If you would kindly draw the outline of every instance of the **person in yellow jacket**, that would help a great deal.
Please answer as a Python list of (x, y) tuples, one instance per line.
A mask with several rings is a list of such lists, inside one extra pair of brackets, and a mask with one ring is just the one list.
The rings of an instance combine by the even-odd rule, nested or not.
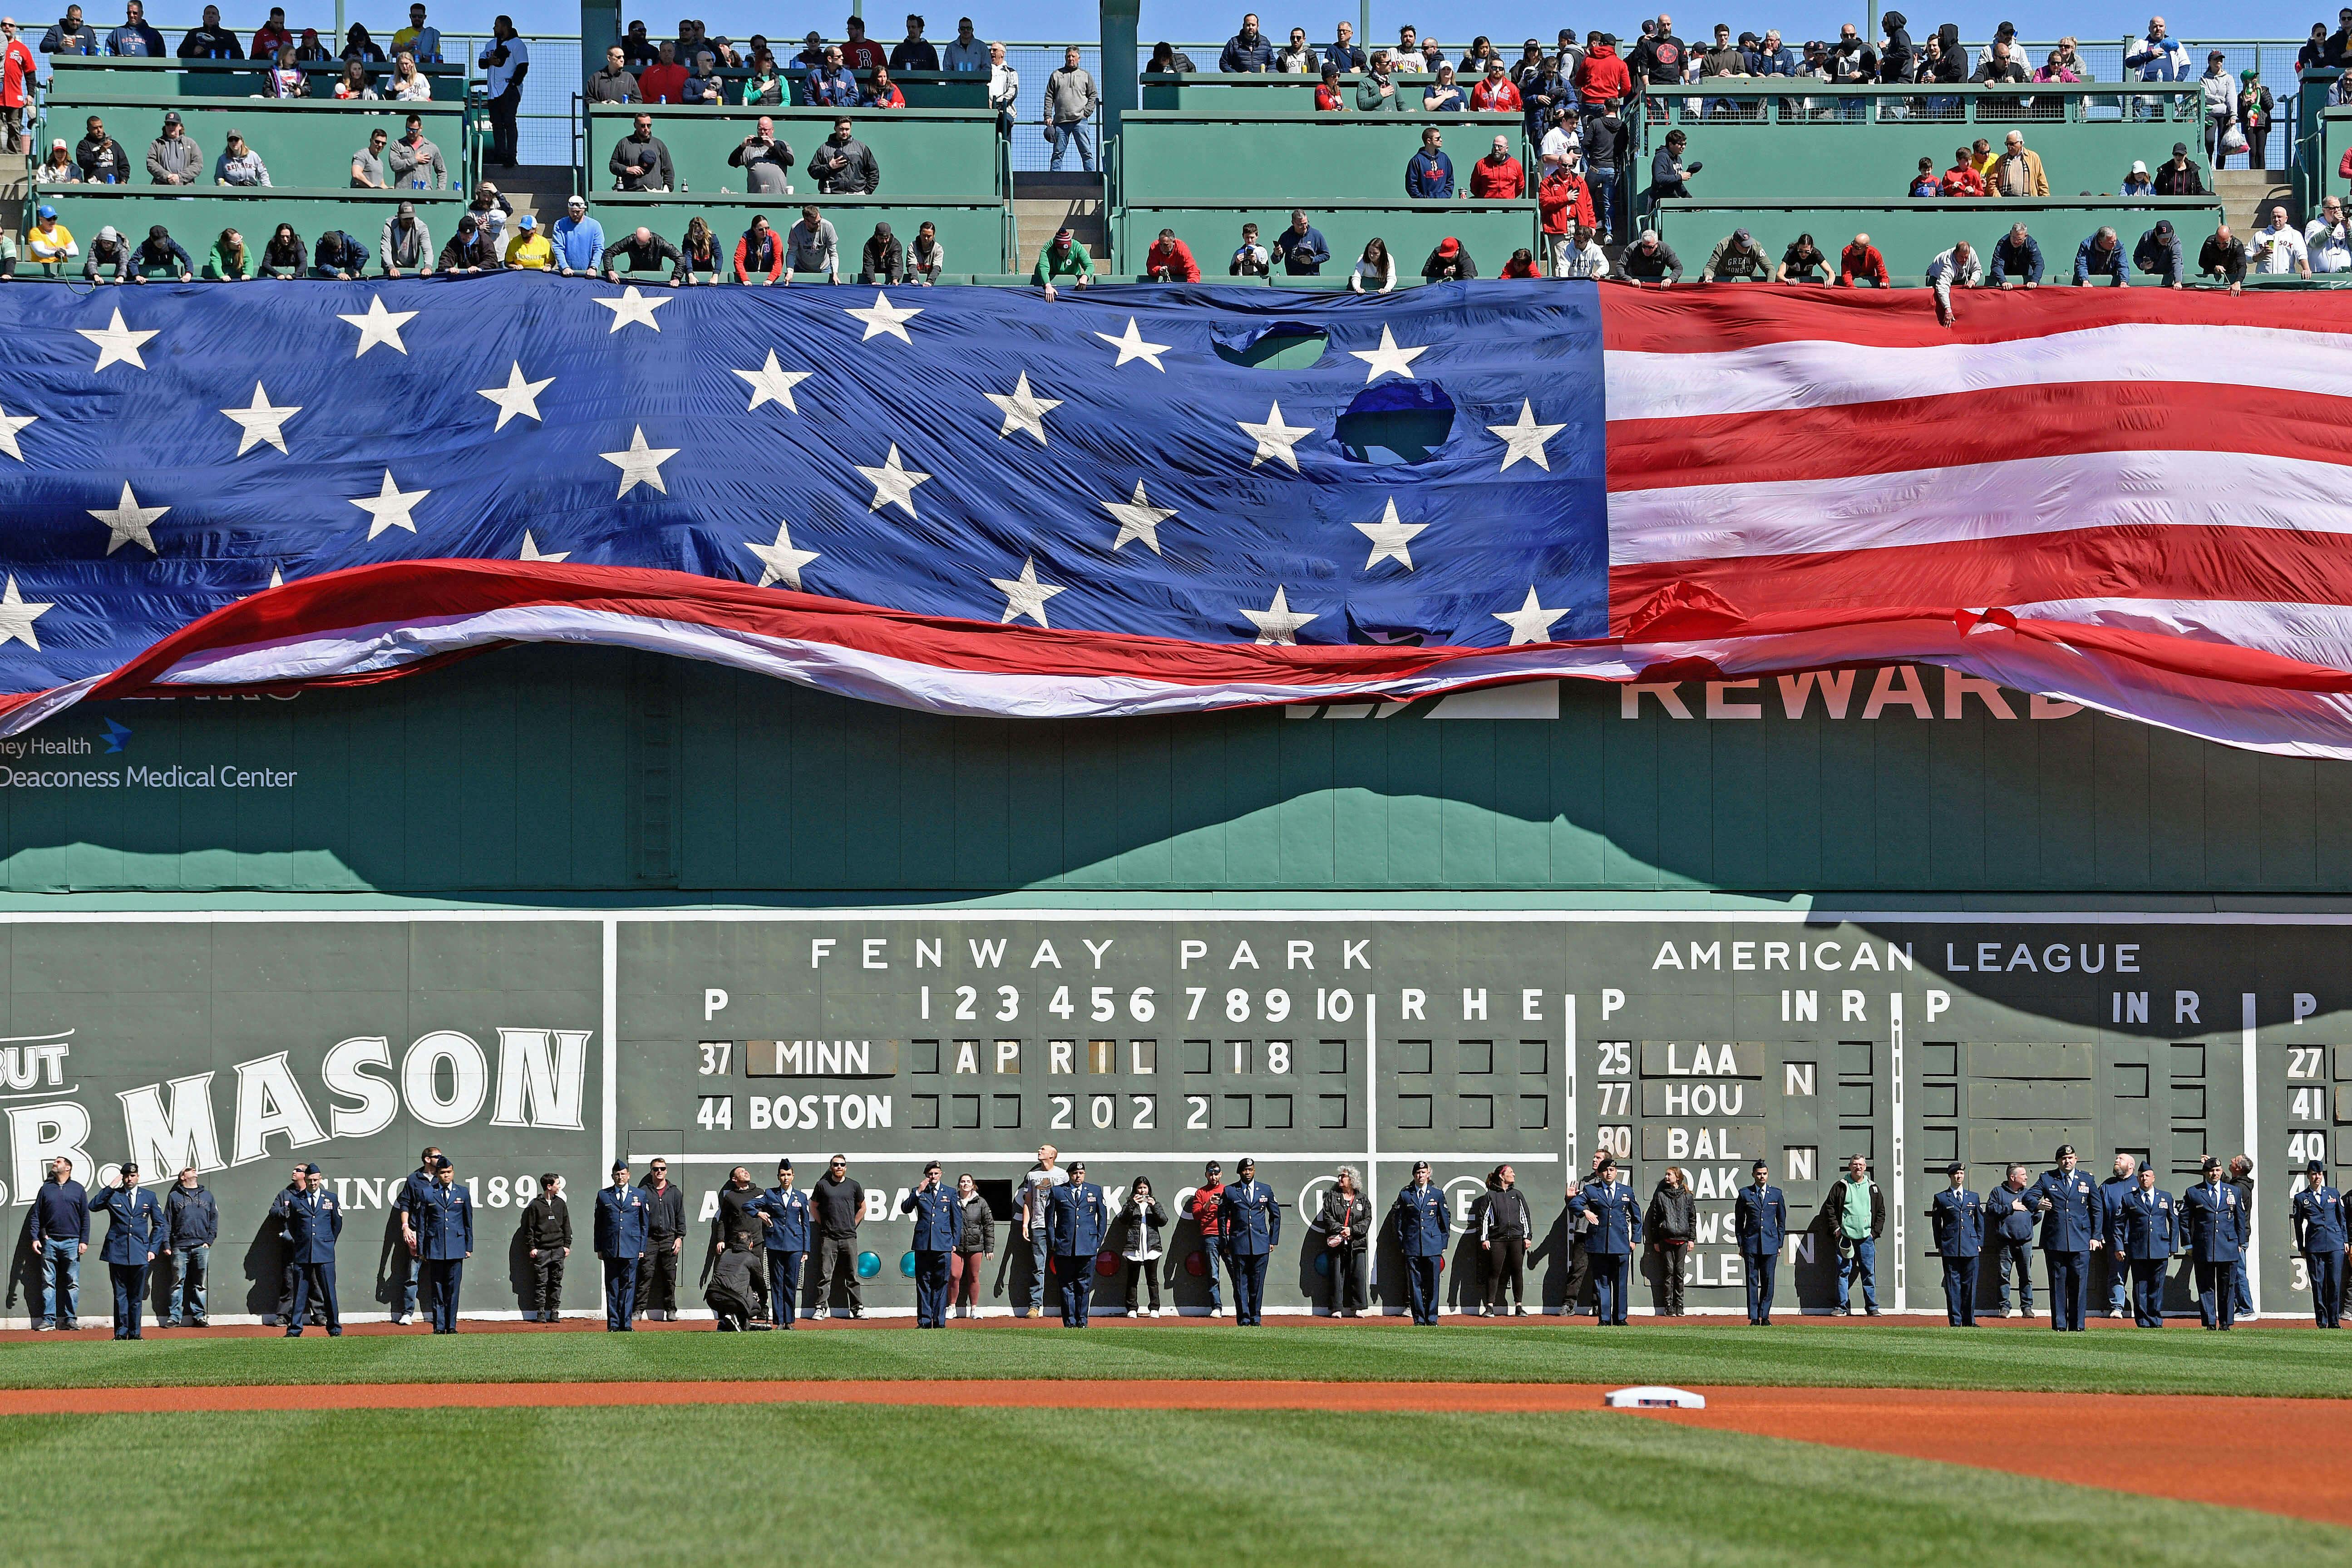
[(2026, 148), (2021, 132), (2010, 131), (2005, 137), (2004, 150), (1985, 179), (1988, 195), (2046, 199), (2051, 191), (2040, 155)]
[(554, 253), (551, 242), (538, 231), (534, 216), (525, 214), (519, 221), (518, 231), (508, 246), (504, 260), (509, 268), (545, 271), (552, 269)]

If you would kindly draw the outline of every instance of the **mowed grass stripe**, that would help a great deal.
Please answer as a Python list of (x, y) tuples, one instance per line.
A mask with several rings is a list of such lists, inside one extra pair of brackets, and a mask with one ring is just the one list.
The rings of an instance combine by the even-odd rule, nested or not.
[(1370, 1323), (1354, 1329), (1117, 1328), (912, 1331), (818, 1331), (740, 1335), (696, 1332), (403, 1335), (176, 1340), (157, 1334), (137, 1344), (64, 1340), (13, 1345), (0, 1352), (0, 1387), (68, 1387), (364, 1382), (536, 1382), (733, 1379), (1214, 1378), (1261, 1380), (1644, 1383), (2343, 1397), (2352, 1389), (2352, 1332), (2250, 1331), (2221, 1336), (2190, 1329), (2058, 1336), (2044, 1331), (1778, 1326), (1766, 1330), (1641, 1325), (1628, 1329), (1461, 1326), (1426, 1329)]
[(300, 1565), (738, 1563), (769, 1565), (786, 1556), (1032, 1567), (1042, 1561), (1114, 1562), (1125, 1567), (1342, 1562), (1355, 1567), (1667, 1561), (1706, 1568), (1827, 1563), (2075, 1567), (2126, 1542), (2135, 1567), (2352, 1563), (2352, 1531), (2246, 1512), (2107, 1493), (2010, 1474), (1672, 1426), (1634, 1417), (972, 1411), (821, 1405), (788, 1407), (33, 1417), (0, 1420), (0, 1447), (12, 1475), (134, 1476), (149, 1507), (78, 1510), (68, 1524), (27, 1519), (0, 1536), (0, 1563), (55, 1563), (64, 1554), (121, 1564), (247, 1562)]

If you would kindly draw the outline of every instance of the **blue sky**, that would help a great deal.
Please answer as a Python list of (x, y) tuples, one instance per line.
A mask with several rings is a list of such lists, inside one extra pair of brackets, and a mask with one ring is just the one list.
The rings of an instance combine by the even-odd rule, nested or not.
[[(1631, 8), (1499, 0), (1439, 6), (1410, 0), (1374, 0), (1371, 15), (1376, 36), (1392, 39), (1396, 26), (1411, 20), (1450, 44), (1481, 29), (1498, 36), (1551, 37), (1562, 25), (1633, 34), (1643, 13)], [(2144, 28), (2149, 13), (2145, 5), (2106, 0), (2063, 0), (2055, 6), (1997, 0), (1992, 5), (1960, 7), (1914, 5), (1905, 11), (1916, 32), (1952, 19), (1970, 39), (1988, 37), (1999, 20), (2014, 19), (2031, 38), (2068, 30), (2084, 40), (2114, 40)], [(2283, 0), (2237, 0), (2164, 11), (2172, 32), (2195, 42), (2206, 37), (2302, 37), (2314, 20), (2332, 20), (2337, 5)], [(1863, 5), (1826, 0), (1769, 0), (1765, 5), (1666, 7), (1685, 37), (1721, 19), (1738, 30), (1778, 26), (1788, 37), (1830, 37), (1843, 21), (1864, 22)], [(742, 0), (649, 0), (656, 9), (637, 10), (656, 31), (684, 15), (698, 15), (714, 31), (739, 37), (757, 29), (777, 36), (819, 27), (830, 37), (839, 37), (845, 3), (810, 21), (806, 6), (782, 19), (773, 5)], [(1099, 30), (1096, 8), (1062, 0), (968, 0), (982, 36), (1034, 40), (1095, 37)], [(1232, 33), (1241, 15), (1156, 0), (1142, 12), (1143, 37), (1198, 38)], [(1281, 37), (1295, 24), (1321, 40), (1340, 16), (1355, 21), (1359, 9), (1350, 0), (1278, 5), (1261, 0), (1263, 25)], [(578, 9), (559, 0), (505, 0), (504, 7), (524, 31), (577, 31)], [(435, 20), (444, 26), (483, 26), (498, 8), (430, 1)], [(898, 37), (904, 11), (883, 0), (867, 6), (877, 37)], [(357, 20), (400, 16), (405, 8), (388, 0), (346, 0), (349, 16)], [(920, 5), (935, 38), (952, 36), (957, 9), (929, 2)], [(242, 3), (223, 8), (234, 16), (251, 8)], [(178, 0), (157, 14), (178, 14)]]

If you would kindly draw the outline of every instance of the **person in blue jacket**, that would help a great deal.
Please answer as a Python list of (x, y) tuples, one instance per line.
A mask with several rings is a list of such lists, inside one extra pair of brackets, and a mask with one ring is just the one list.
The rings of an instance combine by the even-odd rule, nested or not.
[(1988, 282), (1994, 288), (2038, 288), (2045, 267), (2042, 249), (2023, 222), (2017, 222), (1993, 247)]
[(1280, 1239), (1281, 1206), (1271, 1187), (1255, 1178), (1255, 1162), (1246, 1156), (1236, 1163), (1237, 1181), (1227, 1185), (1223, 1194), (1224, 1245), (1232, 1270), (1236, 1326), (1262, 1326), (1263, 1291), (1269, 1258)]
[(1592, 1226), (1585, 1244), (1598, 1298), (1598, 1322), (1604, 1326), (1626, 1324), (1631, 1290), (1631, 1261), (1642, 1239), (1641, 1203), (1630, 1185), (1617, 1181), (1614, 1157), (1604, 1157), (1579, 1194)]
[(2109, 1249), (2116, 1265), (2129, 1269), (2131, 1303), (2137, 1328), (2163, 1328), (2162, 1300), (2168, 1260), (2179, 1249), (2179, 1215), (2172, 1195), (2156, 1187), (2156, 1170), (2151, 1163), (2137, 1170), (2134, 1183), (2115, 1201), (2110, 1214)]
[(1414, 1324), (1433, 1325), (1438, 1321), (1440, 1302), (1440, 1273), (1451, 1230), (1444, 1194), (1433, 1184), (1429, 1162), (1417, 1160), (1412, 1168), (1412, 1180), (1399, 1193), (1391, 1210), (1405, 1266), (1407, 1301)]
[(2119, 1152), (2114, 1156), (2113, 1173), (2100, 1184), (2100, 1235), (2105, 1242), (2105, 1296), (2101, 1316), (2120, 1317), (2128, 1308), (2129, 1268), (2126, 1261), (2114, 1247), (2112, 1235), (2114, 1219), (2120, 1203), (2137, 1187), (2137, 1162), (2134, 1155)]
[(1406, 195), (1413, 197), (1428, 199), (1451, 199), (1454, 193), (1454, 172), (1449, 157), (1442, 150), (1442, 132), (1436, 126), (1428, 126), (1422, 132), (1422, 145), (1408, 162), (1404, 176)]
[(2040, 1220), (2022, 1164), (2010, 1164), (2003, 1182), (1992, 1186), (1984, 1196), (1986, 1214), (1986, 1252), (1991, 1257), (1997, 1289), (1996, 1313), (2004, 1318), (2017, 1314), (2010, 1300), (2010, 1275), (2014, 1272), (2023, 1315), (2030, 1317), (2034, 1310), (2031, 1262), (2034, 1232)]
[(1777, 1267), (1789, 1226), (1787, 1206), (1780, 1190), (1769, 1184), (1768, 1162), (1760, 1158), (1752, 1163), (1752, 1185), (1740, 1190), (1736, 1202), (1735, 1234), (1745, 1271), (1748, 1320), (1751, 1325), (1769, 1326)]
[(436, 1157), (435, 1180), (424, 1196), (422, 1207), (414, 1215), (419, 1248), (423, 1290), (434, 1333), (455, 1333), (457, 1327), (464, 1262), (474, 1249), (473, 1208), (469, 1189), (455, 1181), (453, 1163), (446, 1154)]
[(434, 1165), (442, 1152), (436, 1146), (427, 1145), (420, 1152), (420, 1165), (406, 1176), (391, 1205), (399, 1216), (404, 1250), (396, 1264), (394, 1284), (397, 1293), (391, 1321), (403, 1325), (413, 1321), (417, 1309), (421, 1267), (413, 1215), (433, 1184)]
[(89, 1213), (93, 1216), (102, 1213), (109, 1216), (109, 1229), (100, 1251), (101, 1260), (109, 1266), (113, 1290), (115, 1340), (141, 1340), (147, 1270), (170, 1238), (160, 1203), (140, 1185), (139, 1166), (129, 1162), (122, 1165), (116, 1184), (88, 1197)]
[(1933, 1233), (1934, 1250), (1941, 1259), (1943, 1284), (1949, 1326), (1975, 1327), (1975, 1295), (1977, 1260), (1981, 1252), (1984, 1230), (1984, 1212), (1981, 1198), (1966, 1187), (1967, 1165), (1956, 1161), (1947, 1167), (1948, 1189), (1936, 1194), (1928, 1213)]
[(631, 1184), (627, 1160), (615, 1160), (611, 1168), (612, 1184), (598, 1192), (593, 1218), (593, 1249), (603, 1264), (608, 1332), (633, 1331), (636, 1277), (646, 1251), (650, 1205), (643, 1190)]
[(2236, 1312), (2236, 1276), (2243, 1262), (2243, 1249), (2250, 1234), (2249, 1222), (2236, 1188), (2223, 1178), (2221, 1159), (2208, 1155), (2202, 1163), (2202, 1180), (2181, 1195), (2179, 1206), (2184, 1238), (2192, 1258), (2202, 1326), (2208, 1330), (2233, 1329)]
[[(1102, 1189), (1086, 1179), (1086, 1163), (1076, 1160), (1069, 1164), (1069, 1180), (1048, 1194), (1047, 1220), (1049, 1249), (1055, 1260), (1054, 1271), (1061, 1293), (1064, 1327), (1087, 1328), (1095, 1263), (1108, 1237), (1109, 1218)], [(961, 1223), (950, 1194), (943, 1194), (947, 1213), (945, 1249), (951, 1251)], [(944, 1319), (945, 1261), (941, 1259), (941, 1293), (935, 1306)]]
[(2074, 281), (2076, 286), (2089, 286), (2095, 276), (2109, 279), (2109, 287), (2125, 287), (2127, 282), (2127, 262), (2116, 230), (2110, 226), (2103, 226), (2083, 240), (2078, 247), (2074, 267)]
[(26, 1220), (26, 1248), (34, 1254), (40, 1279), (32, 1294), (37, 1295), (34, 1330), (78, 1330), (79, 1285), (81, 1260), (89, 1249), (90, 1207), (87, 1189), (72, 1175), (72, 1162), (61, 1156), (49, 1163), (47, 1178), (34, 1194)]
[(2339, 1192), (2326, 1184), (2325, 1163), (2315, 1159), (2305, 1165), (2306, 1187), (2294, 1194), (2290, 1214), (2293, 1247), (2305, 1260), (2316, 1325), (2322, 1328), (2340, 1328), (2345, 1286), (2348, 1233), (2352, 1234), (2345, 1200)]
[(190, 1165), (182, 1170), (178, 1183), (166, 1195), (164, 1205), (168, 1235), (163, 1256), (172, 1260), (172, 1279), (167, 1290), (164, 1326), (208, 1326), (206, 1301), (210, 1247), (218, 1240), (218, 1211), (215, 1196), (202, 1185), (196, 1167)]
[(2072, 1144), (2062, 1144), (2056, 1152), (2056, 1168), (2045, 1173), (2027, 1192), (2028, 1199), (2042, 1216), (2042, 1240), (2048, 1287), (2052, 1295), (2051, 1320), (2053, 1331), (2082, 1331), (2084, 1327), (2090, 1254), (2101, 1247), (2100, 1201), (2092, 1180), (2076, 1168), (2076, 1152)]
[[(962, 1230), (963, 1214), (957, 1194), (944, 1185), (940, 1163), (934, 1159), (925, 1164), (922, 1182), (901, 1201), (899, 1212), (914, 1215), (912, 1247), (914, 1253), (918, 1328), (941, 1328), (947, 1321), (951, 1258)], [(1080, 1291), (1076, 1326), (1084, 1326), (1086, 1292)], [(1098, 1225), (1092, 1234), (1095, 1250), (1098, 1250), (1103, 1232)], [(1090, 1267), (1076, 1270), (1082, 1280), (1091, 1274)], [(1093, 1189), (1098, 1210), (1101, 1203), (1100, 1187)], [(1071, 1311), (1066, 1296), (1065, 1321), (1068, 1324)], [(1073, 1172), (1083, 1171), (1083, 1164), (1074, 1164)]]
[(341, 1336), (334, 1251), (344, 1222), (343, 1209), (315, 1163), (304, 1165), (305, 1188), (289, 1205), (287, 1230), (290, 1261), (299, 1271), (292, 1310), (287, 1321), (285, 1337), (299, 1337), (314, 1298), (322, 1306), (327, 1331), (332, 1337)]
[(795, 1174), (789, 1158), (778, 1161), (776, 1184), (750, 1205), (762, 1219), (770, 1286), (772, 1320), (778, 1329), (790, 1330), (796, 1320), (803, 1265), (810, 1247), (812, 1222), (808, 1195), (794, 1185)]

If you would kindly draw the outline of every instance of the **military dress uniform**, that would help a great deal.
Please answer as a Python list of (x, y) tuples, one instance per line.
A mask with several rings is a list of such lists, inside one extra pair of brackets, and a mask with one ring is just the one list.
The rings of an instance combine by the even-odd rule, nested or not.
[(1425, 1325), (1437, 1323), (1441, 1300), (1440, 1281), (1443, 1257), (1452, 1236), (1445, 1195), (1433, 1183), (1417, 1182), (1405, 1186), (1397, 1196), (1392, 1211), (1404, 1267), (1408, 1304), (1413, 1322)]
[(2202, 1324), (2208, 1330), (2231, 1330), (2236, 1314), (2236, 1276), (2243, 1262), (2243, 1250), (2250, 1235), (2248, 1216), (2235, 1187), (2221, 1177), (2218, 1163), (2206, 1168), (2206, 1180), (2184, 1192), (2179, 1204), (2182, 1223), (2192, 1258)]
[(288, 1205), (287, 1232), (293, 1264), (299, 1271), (292, 1310), (285, 1331), (286, 1337), (300, 1337), (308, 1312), (315, 1303), (322, 1310), (327, 1331), (331, 1337), (341, 1335), (336, 1271), (336, 1244), (344, 1222), (343, 1209), (334, 1192), (322, 1187), (294, 1196)]
[(1282, 1206), (1269, 1185), (1252, 1176), (1227, 1185), (1223, 1195), (1224, 1245), (1233, 1272), (1236, 1324), (1242, 1326), (1261, 1326), (1264, 1286), (1270, 1256), (1280, 1238)]
[[(1064, 1327), (1081, 1328), (1087, 1326), (1095, 1260), (1103, 1248), (1108, 1232), (1109, 1217), (1100, 1185), (1075, 1179), (1050, 1189), (1047, 1210), (1048, 1241), (1061, 1297)], [(947, 1223), (945, 1249), (951, 1250), (961, 1227), (961, 1214), (952, 1214)], [(942, 1319), (945, 1308), (945, 1262), (942, 1257), (940, 1290), (936, 1305)]]
[(770, 1189), (751, 1206), (767, 1219), (764, 1235), (772, 1319), (777, 1328), (790, 1330), (796, 1321), (803, 1267), (811, 1245), (813, 1220), (807, 1194), (802, 1189), (779, 1185)]
[(99, 1190), (86, 1196), (88, 1212), (94, 1216), (104, 1213), (110, 1221), (100, 1258), (109, 1268), (113, 1291), (113, 1337), (117, 1340), (142, 1340), (142, 1318), (148, 1267), (169, 1242), (161, 1204), (144, 1186), (127, 1190), (118, 1185)]
[(1748, 1322), (1757, 1325), (1769, 1325), (1774, 1298), (1777, 1267), (1788, 1227), (1788, 1210), (1781, 1191), (1760, 1178), (1738, 1193), (1734, 1228), (1744, 1268)]
[[(916, 1265), (917, 1327), (925, 1329), (945, 1326), (950, 1286), (950, 1260), (961, 1233), (963, 1217), (959, 1193), (942, 1184), (929, 1190), (911, 1190), (900, 1203), (900, 1212), (914, 1215), (912, 1246)], [(1070, 1315), (1066, 1304), (1065, 1321)], [(1100, 1189), (1094, 1189), (1099, 1203)]]
[[(2051, 1324), (2055, 1331), (2081, 1331), (2084, 1327), (2088, 1286), (2088, 1263), (2094, 1242), (2102, 1240), (2101, 1205), (2096, 1185), (2081, 1169), (2052, 1169), (2019, 1195), (2035, 1210), (2046, 1198), (2052, 1206), (2042, 1214), (2042, 1240), (2048, 1286), (2051, 1292)], [(2058, 1159), (2073, 1152), (2071, 1144), (2060, 1149)]]
[[(2294, 1246), (2305, 1258), (2315, 1321), (2319, 1328), (2341, 1327), (2346, 1273), (2348, 1213), (2344, 1196), (2323, 1181), (2319, 1186), (2305, 1186), (2294, 1194), (2291, 1212)], [(2315, 1160), (2307, 1165), (2305, 1174), (2325, 1174), (2325, 1166)]]
[(626, 1166), (616, 1165), (613, 1173), (624, 1177), (624, 1184), (599, 1188), (593, 1217), (593, 1248), (603, 1266), (608, 1331), (632, 1331), (639, 1267), (649, 1245), (650, 1205), (642, 1188), (625, 1184)]
[(1597, 1178), (1580, 1190), (1580, 1200), (1594, 1222), (1585, 1243), (1597, 1293), (1599, 1324), (1625, 1325), (1631, 1291), (1631, 1261), (1642, 1239), (1641, 1204), (1631, 1186)]
[(474, 1248), (473, 1207), (469, 1188), (454, 1181), (445, 1185), (436, 1181), (412, 1215), (422, 1268), (421, 1294), (426, 1303), (434, 1333), (456, 1333), (464, 1263)]
[[(1949, 1188), (1936, 1194), (1928, 1213), (1934, 1237), (1934, 1249), (1941, 1260), (1943, 1286), (1949, 1326), (1975, 1326), (1975, 1288), (1978, 1261), (1982, 1250), (1985, 1215), (1980, 1195), (1963, 1188)], [(1957, 1164), (1948, 1169), (1948, 1175), (1964, 1173), (1964, 1167)]]
[(2108, 1240), (2115, 1267), (2129, 1268), (2131, 1305), (2136, 1327), (2160, 1329), (2163, 1325), (2162, 1301), (2168, 1261), (2179, 1250), (2181, 1237), (2179, 1208), (2171, 1194), (2153, 1186), (2143, 1190), (2137, 1184), (2117, 1201), (2111, 1222)]

